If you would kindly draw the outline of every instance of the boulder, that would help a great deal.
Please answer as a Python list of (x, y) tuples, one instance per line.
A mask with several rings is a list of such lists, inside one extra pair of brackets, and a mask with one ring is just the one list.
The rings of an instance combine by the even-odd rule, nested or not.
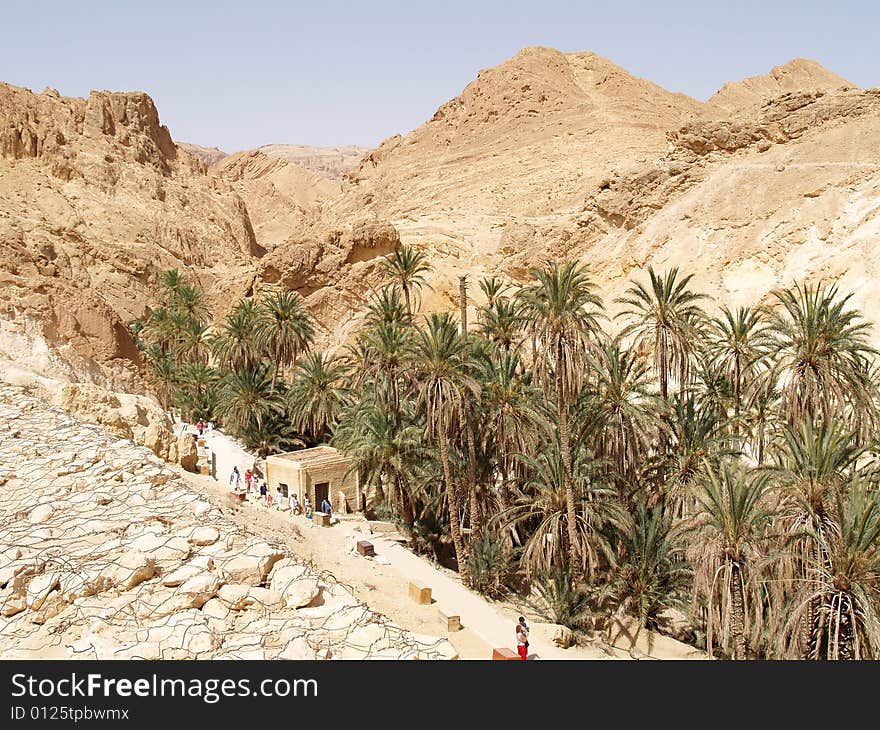
[(238, 554), (218, 562), (218, 570), (222, 578), (228, 583), (238, 583), (256, 586), (263, 584), (275, 564), (284, 557), (284, 553), (266, 543), (258, 543), (246, 547)]
[(148, 556), (142, 552), (135, 550), (130, 550), (122, 555), (118, 560), (110, 564), (103, 574), (111, 583), (116, 588), (123, 591), (128, 590), (153, 577), (155, 571), (156, 559), (152, 556)]
[(27, 585), (27, 606), (32, 610), (38, 610), (43, 604), (51, 592), (59, 588), (60, 582), (60, 574), (54, 571), (37, 575), (30, 580)]
[(28, 515), (28, 520), (33, 524), (39, 524), (47, 522), (52, 516), (55, 510), (51, 504), (41, 504), (34, 508)]
[(178, 437), (177, 444), (177, 462), (183, 468), (188, 471), (193, 472), (197, 472), (198, 453), (197, 438), (195, 434), (185, 432)]
[(553, 634), (552, 639), (555, 644), (561, 648), (566, 649), (570, 647), (575, 643), (573, 634), (570, 628), (562, 625), (556, 625), (553, 630)]

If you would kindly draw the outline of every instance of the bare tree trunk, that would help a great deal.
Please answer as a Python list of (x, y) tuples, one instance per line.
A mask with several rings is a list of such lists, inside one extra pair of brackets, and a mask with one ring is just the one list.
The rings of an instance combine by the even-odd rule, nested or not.
[(440, 442), (441, 458), (444, 474), (450, 518), (450, 529), (456, 554), (456, 559), (461, 580), (466, 587), (471, 583), (468, 568), (468, 556), (462, 538), (459, 520), (459, 502), (457, 492), (452, 481), (448, 453), (447, 436), (443, 433), (439, 436)]
[[(472, 412), (470, 399), (464, 398), (464, 409), (467, 445), (468, 451), (468, 476), (471, 534), (471, 540), (479, 539), (481, 525), (479, 505), (477, 500), (476, 479), (476, 466), (475, 443)], [(463, 275), (459, 277), (460, 285), (461, 333), (462, 349), (462, 362), (464, 375), (468, 376), (468, 344), (467, 337), (468, 333), (467, 310), (467, 277)]]

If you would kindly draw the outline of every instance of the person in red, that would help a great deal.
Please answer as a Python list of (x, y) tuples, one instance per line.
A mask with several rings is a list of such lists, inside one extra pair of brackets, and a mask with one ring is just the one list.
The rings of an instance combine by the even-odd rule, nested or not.
[(526, 660), (527, 658), (528, 644), (528, 631), (523, 619), (521, 619), (519, 623), (517, 623), (516, 627), (517, 649), (521, 659)]
[(205, 426), (205, 424), (202, 418), (200, 418), (197, 423), (196, 425), (199, 435), (202, 436), (204, 432)]
[(245, 475), (246, 492), (251, 492), (252, 474), (251, 469), (247, 469)]

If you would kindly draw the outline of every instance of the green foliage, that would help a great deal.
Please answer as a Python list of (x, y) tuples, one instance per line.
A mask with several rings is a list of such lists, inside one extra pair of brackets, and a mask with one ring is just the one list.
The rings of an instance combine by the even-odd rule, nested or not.
[(411, 536), (413, 549), (461, 572), (463, 582), (492, 597), (531, 579), (545, 617), (579, 631), (612, 614), (632, 616), (642, 628), (661, 630), (670, 610), (686, 612), (698, 640), (723, 656), (846, 658), (880, 657), (880, 571), (878, 567), (880, 450), (876, 433), (879, 373), (866, 322), (837, 287), (803, 282), (774, 292), (768, 306), (718, 307), (692, 287), (693, 277), (674, 268), (633, 283), (619, 302), (622, 331), (613, 338), (605, 329), (604, 304), (586, 268), (578, 261), (549, 261), (518, 289), (497, 275), (482, 279), (475, 323), (464, 338), (454, 312), (418, 312), (430, 269), (425, 251), (402, 245), (379, 266), (386, 279), (365, 301), (356, 331), (339, 354), (314, 350), (317, 325), (299, 294), (275, 290), (239, 302), (220, 321), (211, 321), (204, 292), (177, 269), (160, 276), (157, 307), (130, 330), (149, 368), (148, 379), (164, 406), (190, 420), (209, 417), (260, 455), (327, 441), (351, 456), (362, 486), (374, 496), (373, 515), (394, 521)]
[(492, 532), (484, 532), (481, 536), (471, 543), (469, 554), (469, 572), (471, 579), (471, 587), (483, 594), (497, 598), (503, 596), (508, 590), (508, 584), (517, 568), (516, 562), (518, 550), (511, 548), (506, 540), (499, 534)]
[(535, 589), (541, 600), (541, 604), (532, 603), (533, 608), (545, 621), (562, 625), (576, 631), (582, 631), (589, 626), (592, 615), (590, 594), (582, 584), (574, 585), (569, 568), (557, 566), (538, 575), (535, 584)]

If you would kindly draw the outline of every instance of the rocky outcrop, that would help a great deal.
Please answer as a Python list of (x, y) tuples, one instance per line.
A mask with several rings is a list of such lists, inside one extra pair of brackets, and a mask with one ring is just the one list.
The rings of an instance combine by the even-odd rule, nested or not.
[(5, 659), (52, 658), (144, 659), (383, 658), (454, 658), (454, 650), (445, 639), (412, 635), (357, 601), (345, 588), (279, 548), (240, 530), (216, 505), (205, 511), (192, 508), (202, 501), (148, 449), (110, 434), (98, 425), (82, 422), (13, 386), (0, 386), (0, 652)]
[(257, 151), (269, 157), (286, 159), (300, 167), (328, 180), (338, 181), (355, 168), (368, 152), (369, 148), (354, 145), (325, 147), (319, 147), (304, 145), (279, 144), (261, 146)]
[(6, 334), (45, 344), (60, 368), (68, 370), (68, 378), (135, 388), (140, 358), (127, 326), (156, 302), (158, 274), (175, 267), (202, 283), (216, 306), (224, 306), (233, 290), (238, 295), (263, 251), (257, 243), (245, 205), (230, 183), (208, 175), (204, 163), (178, 150), (149, 96), (143, 93), (92, 92), (87, 99), (63, 97), (51, 89), (39, 94), (0, 82), (0, 348)]
[(855, 87), (850, 82), (825, 68), (814, 60), (799, 58), (775, 67), (767, 74), (750, 77), (740, 81), (725, 83), (708, 101), (709, 105), (724, 113), (736, 113), (760, 104), (768, 100), (790, 92), (809, 91), (830, 91)]

